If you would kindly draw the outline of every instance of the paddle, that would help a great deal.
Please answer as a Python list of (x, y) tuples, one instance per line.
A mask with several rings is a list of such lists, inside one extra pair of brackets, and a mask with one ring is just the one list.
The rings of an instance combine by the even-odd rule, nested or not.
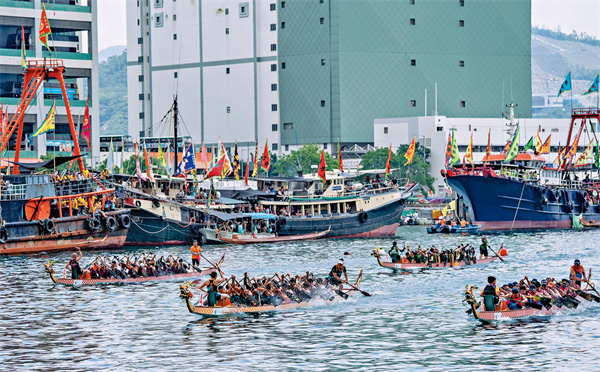
[(198, 254), (203, 258), (216, 269), (220, 272), (221, 275), (224, 275), (223, 271), (221, 270), (219, 266), (217, 266), (207, 259), (200, 253)]
[(358, 291), (365, 296), (372, 296), (369, 293), (360, 289), (354, 285), (349, 283), (345, 283), (354, 289)]
[[(504, 259), (502, 259), (500, 255), (493, 250), (489, 244), (488, 245), (488, 246), (497, 257), (503, 262), (505, 262)], [(503, 244), (502, 242), (500, 249), (501, 250), (503, 246)]]

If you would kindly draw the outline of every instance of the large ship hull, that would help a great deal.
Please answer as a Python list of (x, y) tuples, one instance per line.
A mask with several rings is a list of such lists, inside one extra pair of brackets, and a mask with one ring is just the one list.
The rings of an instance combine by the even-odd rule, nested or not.
[(326, 238), (374, 238), (394, 236), (399, 223), (400, 217), (405, 206), (405, 198), (398, 198), (367, 211), (316, 216), (305, 217), (299, 216), (286, 217), (285, 219), (280, 219), (280, 227), (278, 232), (279, 236), (308, 234), (319, 231), (331, 230)]
[(464, 206), (465, 210), (469, 215), (473, 224), (481, 225), (480, 231), (500, 231), (550, 229), (564, 229), (572, 227), (573, 215), (582, 215), (584, 220), (600, 220), (600, 205), (590, 205), (584, 190), (570, 188), (550, 188), (513, 179), (498, 177), (469, 174), (467, 175), (456, 175), (447, 177), (447, 181), (451, 188), (457, 193), (460, 205)]

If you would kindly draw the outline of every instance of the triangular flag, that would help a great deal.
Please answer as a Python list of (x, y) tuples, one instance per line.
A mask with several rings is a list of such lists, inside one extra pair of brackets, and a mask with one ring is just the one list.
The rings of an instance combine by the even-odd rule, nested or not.
[(256, 145), (254, 157), (253, 168), (252, 177), (254, 177), (257, 175), (258, 169), (258, 142), (257, 140)]
[(542, 150), (541, 148), (540, 154), (549, 154), (550, 152), (550, 143), (551, 133), (547, 138), (543, 145), (542, 146)]
[(413, 139), (406, 152), (404, 156), (406, 159), (407, 160), (405, 164), (404, 162), (404, 166), (408, 165), (408, 164), (412, 163), (414, 157), (415, 151), (415, 141), (416, 137), (413, 137)]
[(465, 161), (471, 163), (469, 164), (473, 165), (473, 136), (471, 133), (470, 141), (466, 151), (465, 157)]
[(455, 137), (454, 132), (452, 132), (452, 156), (450, 165), (451, 167), (460, 162), (460, 158), (458, 148)]
[(84, 112), (84, 117), (81, 132), (82, 130), (82, 136), (85, 140), (87, 143), (89, 147), (90, 145), (90, 136), (91, 128), (89, 112), (88, 100), (86, 100), (86, 104)]
[(44, 46), (50, 51), (51, 50), (48, 44), (48, 37), (51, 33), (51, 31), (49, 23), (46, 12), (46, 8), (44, 3), (42, 3), (42, 11), (39, 28), (39, 39)]
[(21, 64), (22, 70), (27, 70), (26, 55), (26, 41), (25, 37), (24, 30), (23, 26), (21, 26), (22, 30), (21, 37)]
[(543, 146), (543, 144), (539, 134), (539, 130), (538, 130), (535, 137), (534, 138), (535, 147), (535, 151), (537, 154), (541, 154)]
[(530, 150), (535, 150), (534, 140), (533, 135), (528, 141), (523, 150), (523, 152), (527, 152), (525, 151), (532, 149)]
[(511, 161), (517, 156), (519, 149), (519, 124), (517, 124), (510, 146), (506, 154), (504, 161), (506, 163)]
[(388, 152), (388, 155), (385, 168), (385, 176), (387, 180), (387, 176), (390, 174), (391, 170), (391, 159), (392, 153), (391, 148), (391, 144), (390, 144)]
[(557, 96), (557, 100), (561, 95), (562, 93), (567, 92), (572, 90), (571, 85), (571, 72), (569, 72), (565, 78), (564, 82), (562, 83)]
[(53, 103), (53, 104), (44, 120), (40, 126), (38, 128), (30, 137), (30, 139), (39, 135), (45, 133), (49, 131), (55, 130), (55, 110), (56, 108), (55, 103), (55, 99)]
[(576, 161), (574, 165), (575, 167), (579, 167), (588, 165), (588, 161), (594, 159), (594, 152), (593, 147), (594, 141), (592, 141), (586, 148)]
[(266, 172), (268, 172), (270, 168), (270, 155), (268, 151), (268, 140), (267, 138), (265, 145), (261, 162), (261, 168)]
[(319, 167), (318, 171), (318, 175), (323, 181), (324, 183), (326, 180), (326, 167), (324, 154), (324, 150), (322, 150)]
[(583, 94), (583, 95), (587, 95), (595, 92), (597, 93), (599, 92), (600, 74), (600, 73), (596, 75), (589, 88)]
[(107, 158), (106, 168), (110, 173), (114, 173), (114, 155), (113, 140), (111, 136), (111, 139), (108, 157)]
[(486, 151), (486, 158), (485, 163), (487, 164), (491, 155), (491, 128), (489, 128), (488, 131), (488, 139)]
[(446, 161), (446, 167), (449, 167), (450, 161), (452, 157), (452, 142), (451, 135), (449, 132), (448, 138), (446, 150), (445, 163)]
[(340, 145), (338, 140), (338, 163), (340, 172), (343, 172), (343, 164), (341, 150)]
[(238, 152), (237, 141), (235, 141), (234, 155), (233, 160), (233, 164), (232, 162), (233, 168), (234, 176), (236, 180), (239, 180), (240, 163), (239, 156)]

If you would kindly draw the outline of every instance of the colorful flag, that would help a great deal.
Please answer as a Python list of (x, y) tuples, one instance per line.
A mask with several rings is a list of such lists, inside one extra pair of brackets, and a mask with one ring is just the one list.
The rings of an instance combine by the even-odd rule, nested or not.
[(48, 43), (48, 37), (51, 33), (51, 31), (49, 23), (46, 12), (45, 4), (43, 2), (42, 4), (42, 11), (40, 23), (39, 28), (39, 39), (44, 46), (50, 51), (50, 49)]
[(265, 145), (261, 162), (261, 168), (266, 172), (268, 172), (270, 168), (270, 155), (268, 151), (268, 140), (267, 138)]
[(588, 165), (588, 161), (594, 159), (594, 142), (593, 139), (576, 161), (574, 165), (576, 167), (584, 166)]
[(208, 169), (208, 164), (206, 148), (203, 142), (202, 146), (200, 164), (201, 162), (201, 166), (200, 167), (206, 170)]
[(249, 156), (248, 154), (248, 159), (246, 165), (245, 178), (245, 182), (246, 186), (248, 186), (249, 178), (249, 167), (250, 163), (249, 160)]
[(505, 157), (504, 162), (507, 163), (511, 161), (517, 156), (519, 149), (519, 124), (517, 124), (510, 146), (507, 152)]
[(91, 129), (89, 111), (88, 100), (86, 100), (86, 104), (84, 113), (84, 117), (82, 127), (82, 133), (81, 133), (83, 137), (86, 141), (89, 147), (90, 145), (90, 135)]
[(27, 70), (26, 55), (25, 47), (26, 43), (25, 37), (24, 30), (23, 26), (21, 26), (22, 30), (21, 39), (21, 66), (23, 70)]
[(596, 92), (597, 94), (599, 90), (598, 86), (599, 88), (600, 80), (599, 82), (600, 77), (600, 73), (596, 75), (589, 88), (583, 94), (583, 95), (587, 95)]
[(114, 173), (114, 155), (113, 140), (111, 136), (111, 139), (108, 157), (107, 158), (106, 169), (110, 170), (109, 171), (109, 172)]
[(254, 157), (253, 168), (252, 177), (255, 177), (258, 171), (258, 142), (257, 140), (256, 145)]
[(235, 144), (233, 162), (232, 164), (233, 168), (234, 176), (236, 180), (239, 180), (240, 164), (239, 156), (238, 152), (237, 141), (235, 141)]
[(539, 134), (539, 130), (538, 130), (535, 137), (534, 136), (535, 147), (535, 151), (537, 154), (541, 154), (543, 146), (543, 144)]
[(177, 168), (177, 172), (176, 176), (183, 175), (185, 176), (188, 172), (196, 170), (196, 164), (195, 159), (194, 148), (193, 143), (191, 143), (185, 153)]
[(580, 137), (582, 133), (582, 129), (584, 128), (585, 124), (585, 119), (583, 119), (579, 132), (568, 151), (567, 151), (563, 154), (562, 159), (565, 160), (571, 158), (575, 156), (577, 152), (578, 144)]
[(159, 142), (158, 147), (158, 155), (160, 163), (160, 164), (163, 169), (167, 174), (170, 179), (170, 174), (169, 170), (167, 166), (167, 162), (165, 159), (165, 158), (164, 154), (162, 150), (162, 146)]
[(542, 146), (540, 153), (541, 154), (549, 154), (550, 152), (550, 143), (551, 133), (547, 138), (546, 140)]
[(146, 148), (146, 146), (144, 146), (144, 154), (146, 169), (146, 174), (147, 178), (153, 182), (154, 182), (154, 180), (152, 168), (152, 164), (149, 158)]
[(487, 164), (491, 155), (491, 128), (489, 128), (488, 131), (488, 139), (486, 151), (486, 157), (485, 164)]
[(452, 155), (451, 159), (450, 164), (451, 167), (460, 162), (460, 158), (458, 148), (455, 137), (454, 132), (452, 132)]
[(528, 150), (534, 150), (535, 148), (533, 136), (528, 140), (528, 141), (523, 150), (523, 152), (526, 152)]
[(511, 145), (511, 141), (508, 141), (502, 151), (500, 155), (506, 155), (506, 154), (508, 151)]
[(569, 72), (564, 81), (561, 85), (559, 92), (557, 96), (557, 100), (561, 95), (562, 93), (567, 92), (572, 90), (571, 85), (571, 72)]
[(343, 163), (339, 141), (338, 142), (338, 160), (339, 168), (340, 172), (343, 172)]
[(465, 163), (468, 162), (472, 165), (473, 165), (473, 136), (471, 133), (470, 141), (466, 151), (465, 158)]
[(561, 149), (560, 143), (559, 141), (558, 152), (556, 159), (553, 162), (553, 167), (560, 168), (562, 156), (564, 149)]
[(391, 173), (391, 157), (392, 155), (391, 144), (390, 144), (388, 152), (388, 155), (385, 168), (385, 176), (387, 180), (387, 176)]
[(415, 138), (417, 137), (413, 137), (413, 139), (406, 152), (404, 156), (407, 161), (404, 163), (404, 167), (405, 166), (409, 164), (412, 163), (414, 157), (415, 151)]
[(600, 169), (600, 143), (597, 143), (595, 154), (595, 165), (597, 169)]
[(136, 163), (136, 169), (135, 167), (136, 172), (136, 176), (140, 179), (146, 181), (147, 179), (145, 175), (141, 173), (141, 166), (139, 158), (139, 153), (137, 140), (136, 140), (134, 148), (135, 159)]
[(229, 159), (228, 153), (224, 146), (220, 138), (219, 141), (219, 159), (222, 159), (221, 174), (221, 178), (224, 179), (232, 173), (232, 170), (230, 158)]
[(322, 150), (319, 167), (318, 170), (318, 175), (323, 181), (324, 183), (326, 180), (326, 167), (324, 154), (324, 150)]
[(445, 158), (446, 166), (447, 168), (449, 166), (451, 158), (452, 158), (452, 142), (451, 135), (449, 132), (448, 138), (446, 150), (446, 154)]
[(41, 134), (45, 133), (49, 131), (55, 130), (55, 99), (53, 103), (53, 104), (48, 113), (46, 117), (42, 123), (35, 132), (31, 135), (30, 139), (35, 137)]
[(166, 161), (169, 178), (173, 175), (173, 171), (171, 168), (171, 164), (174, 164), (176, 160), (174, 158), (174, 161), (172, 163), (171, 160), (170, 146), (168, 143), (167, 146)]

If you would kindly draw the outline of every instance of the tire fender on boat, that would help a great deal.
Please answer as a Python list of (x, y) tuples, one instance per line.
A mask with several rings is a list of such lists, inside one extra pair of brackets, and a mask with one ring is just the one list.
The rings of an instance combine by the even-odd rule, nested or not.
[(285, 227), (287, 223), (286, 219), (284, 217), (280, 217), (278, 220), (278, 223), (281, 228)]
[(368, 219), (368, 213), (364, 211), (360, 213), (358, 217), (359, 217), (359, 221), (362, 223), (366, 222)]
[(198, 235), (201, 233), (201, 225), (197, 224), (193, 224), (191, 227), (191, 230), (193, 234)]
[(86, 221), (88, 228), (92, 231), (96, 231), (100, 229), (101, 225), (100, 221), (96, 218), (95, 217), (91, 217)]
[(8, 238), (7, 230), (6, 230), (5, 226), (0, 226), (0, 244), (3, 244), (7, 242)]
[(160, 207), (160, 203), (158, 199), (152, 199), (152, 206), (156, 208)]
[(573, 211), (574, 206), (574, 202), (572, 201), (568, 201), (565, 205), (565, 207), (567, 211), (568, 213), (569, 211), (569, 213)]
[(129, 215), (125, 214), (119, 216), (119, 222), (123, 228), (127, 229), (129, 228), (131, 223), (131, 219)]
[(117, 223), (116, 219), (112, 216), (107, 216), (106, 220), (105, 221), (105, 226), (108, 231), (115, 231), (117, 227)]
[(136, 200), (135, 202), (135, 206), (139, 208), (140, 206), (141, 208), (141, 202), (140, 200)]
[(55, 229), (55, 224), (53, 220), (49, 219), (48, 219), (44, 221), (43, 222), (44, 233), (50, 234), (54, 233)]

